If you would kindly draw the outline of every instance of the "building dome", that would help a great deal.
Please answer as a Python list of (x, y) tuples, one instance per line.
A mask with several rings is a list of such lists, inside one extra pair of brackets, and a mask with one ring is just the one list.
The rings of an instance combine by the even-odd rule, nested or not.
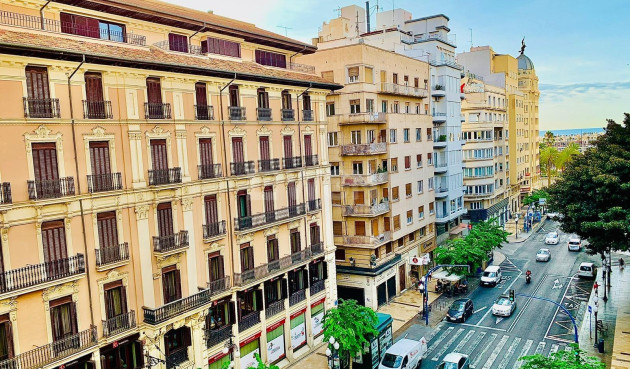
[(525, 55), (526, 54), (522, 54), (517, 57), (518, 62), (518, 69), (529, 70), (535, 70), (534, 65), (530, 58)]

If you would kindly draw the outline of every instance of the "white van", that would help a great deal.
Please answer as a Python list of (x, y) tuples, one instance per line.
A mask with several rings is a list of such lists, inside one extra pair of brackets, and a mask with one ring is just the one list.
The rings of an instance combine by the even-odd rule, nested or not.
[(584, 262), (580, 264), (580, 265), (578, 273), (578, 276), (582, 278), (588, 278), (592, 279), (596, 277), (596, 268), (594, 264), (589, 262)]
[(492, 286), (496, 286), (500, 282), (502, 274), (501, 273), (501, 268), (498, 266), (488, 266), (484, 271), (481, 277), (480, 283), (482, 286), (487, 285)]
[(413, 369), (420, 368), (422, 358), (427, 353), (427, 344), (426, 340), (423, 336), (420, 341), (403, 338), (387, 349), (378, 368), (381, 369), (389, 369), (393, 368), (398, 369)]

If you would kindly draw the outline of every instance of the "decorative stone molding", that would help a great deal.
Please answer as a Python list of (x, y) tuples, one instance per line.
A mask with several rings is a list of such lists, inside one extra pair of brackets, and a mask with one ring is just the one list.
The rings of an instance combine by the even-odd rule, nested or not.
[(43, 290), (42, 293), (42, 297), (45, 304), (45, 310), (48, 311), (49, 309), (49, 301), (62, 297), (69, 295), (73, 295), (72, 296), (73, 303), (78, 301), (78, 294), (79, 290), (77, 281), (74, 281), (52, 286)]
[(193, 206), (194, 200), (191, 198), (183, 198), (181, 201), (183, 211), (191, 211)]
[(225, 244), (221, 244), (216, 242), (212, 242), (212, 243), (207, 244), (203, 251), (206, 254), (221, 250), (221, 248), (225, 247)]
[(311, 126), (307, 126), (303, 128), (302, 133), (305, 134), (313, 134), (315, 132)]
[(42, 142), (55, 142), (58, 160), (58, 173), (59, 177), (66, 177), (65, 168), (65, 163), (63, 149), (63, 135), (59, 132), (53, 134), (51, 129), (47, 128), (45, 125), (41, 125), (31, 133), (27, 133), (23, 134), (26, 147), (27, 157), (27, 164), (29, 175), (29, 179), (35, 179), (32, 152), (32, 144)]
[(288, 229), (291, 229), (300, 227), (301, 222), (300, 220), (296, 220), (289, 223), (288, 224)]
[(175, 254), (169, 255), (164, 257), (158, 256), (156, 256), (156, 260), (157, 268), (160, 269), (167, 266), (176, 264), (177, 269), (181, 269), (181, 253), (177, 253)]
[(249, 233), (245, 234), (237, 235), (237, 243), (240, 243), (253, 242), (254, 238), (254, 233)]
[(142, 134), (140, 133), (133, 132), (129, 132), (128, 135), (129, 139), (132, 140), (141, 140), (142, 138)]
[(289, 126), (287, 125), (281, 130), (281, 134), (284, 135), (293, 135), (295, 132), (295, 130)]
[[(149, 205), (140, 205), (135, 207), (135, 211), (137, 220), (143, 220), (148, 218), (149, 209), (150, 209)], [(38, 231), (41, 232), (41, 231), (42, 230)]]
[(203, 136), (210, 135), (212, 131), (211, 130), (209, 127), (205, 126), (204, 126), (200, 128), (200, 131), (195, 133), (197, 137), (198, 136)]
[(8, 228), (2, 228), (1, 227), (0, 232), (2, 239), (3, 242), (7, 242), (8, 240)]
[(270, 129), (263, 125), (261, 128), (256, 131), (258, 136), (267, 136), (272, 134), (272, 132)]
[(186, 131), (177, 131), (176, 134), (176, 138), (179, 139), (186, 139), (187, 136)]
[(246, 135), (246, 131), (241, 128), (240, 126), (237, 126), (232, 129), (233, 130), (228, 131), (228, 133), (230, 137), (237, 137), (241, 136), (241, 137)]
[(9, 314), (10, 318), (11, 321), (15, 322), (17, 319), (17, 303), (18, 305), (17, 297), (10, 297), (12, 298), (1, 300), (0, 303), (0, 314), (4, 315), (5, 314)]
[(264, 235), (267, 236), (268, 236), (279, 233), (278, 232), (278, 227), (277, 226), (271, 227), (265, 229), (264, 231)]

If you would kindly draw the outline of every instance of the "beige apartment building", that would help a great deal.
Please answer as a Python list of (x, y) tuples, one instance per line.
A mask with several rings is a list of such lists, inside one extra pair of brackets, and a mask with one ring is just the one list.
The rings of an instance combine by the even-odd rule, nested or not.
[(540, 142), (539, 129), (539, 103), (540, 93), (538, 85), (538, 78), (536, 74), (533, 62), (523, 53), (524, 48), (518, 58), (518, 87), (524, 96), (523, 112), (524, 116), (524, 124), (526, 133), (527, 143), (526, 149), (527, 153), (527, 160), (526, 158), (527, 170), (525, 176), (525, 180), (521, 189), (522, 194), (523, 193), (532, 191), (543, 185), (540, 182), (540, 157), (539, 146)]
[(307, 353), (321, 341), (323, 313), (336, 303), (335, 268), (326, 114), (327, 94), (342, 87), (315, 74), (314, 67), (294, 63), (297, 55), (314, 53), (316, 48), (239, 21), (151, 0), (43, 1), (0, 2), (0, 158), (0, 364), (0, 368), (118, 369), (123, 368), (216, 368), (231, 360), (237, 368), (248, 368), (257, 352), (266, 361), (285, 366)]
[[(336, 252), (338, 297), (355, 299), (361, 304), (376, 309), (410, 286), (414, 279), (423, 273), (422, 257), (431, 253), (435, 246), (435, 194), (434, 171), (440, 162), (434, 152), (434, 131), (432, 118), (429, 111), (429, 64), (406, 56), (361, 43), (335, 46), (321, 40), (334, 38), (335, 32), (329, 36), (319, 38), (317, 53), (299, 57), (298, 62), (312, 65), (328, 81), (344, 85), (343, 89), (328, 94), (326, 106), (333, 214), (333, 229)], [(331, 32), (339, 27), (344, 28), (349, 18), (340, 18), (331, 22)]]
[(464, 200), (467, 211), (466, 217), (472, 222), (482, 221), (494, 218), (501, 224), (505, 224), (509, 218), (509, 202), (510, 188), (508, 184), (508, 178), (509, 148), (507, 136), (508, 128), (508, 100), (504, 86), (494, 86), (485, 82), (482, 76), (467, 72), (463, 79), (461, 88), (466, 98), (462, 102), (462, 111), (465, 121), (462, 125), (462, 133), (465, 144), (462, 149), (462, 157), (464, 169)]

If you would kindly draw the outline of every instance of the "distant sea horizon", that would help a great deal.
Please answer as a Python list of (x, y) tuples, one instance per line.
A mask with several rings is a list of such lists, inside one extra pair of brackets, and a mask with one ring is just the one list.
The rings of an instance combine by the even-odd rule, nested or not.
[[(605, 129), (602, 127), (598, 128), (583, 128), (573, 129), (555, 130), (551, 130), (551, 131), (555, 136), (566, 135), (575, 135), (593, 133), (597, 133), (604, 132)], [(543, 137), (547, 130), (540, 130), (539, 133), (540, 137)]]

